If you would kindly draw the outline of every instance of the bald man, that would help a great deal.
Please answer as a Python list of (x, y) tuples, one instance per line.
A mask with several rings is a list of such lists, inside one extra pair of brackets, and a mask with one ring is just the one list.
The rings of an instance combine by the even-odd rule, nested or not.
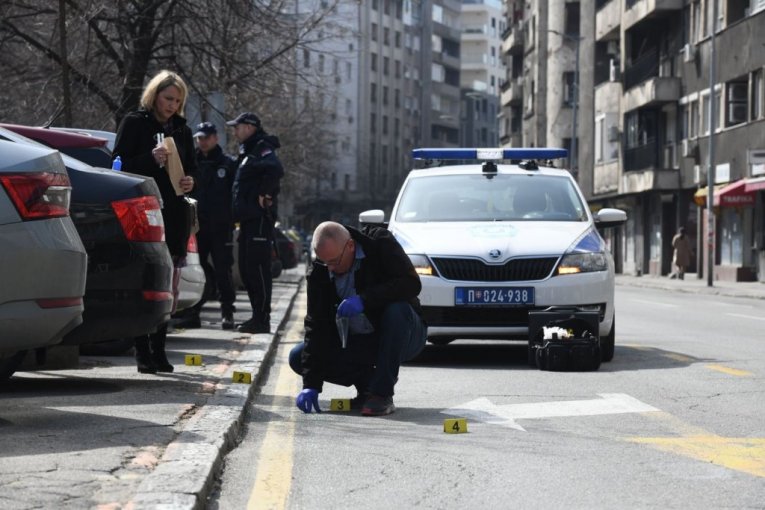
[[(380, 416), (395, 412), (393, 397), (401, 363), (417, 356), (425, 345), (427, 329), (420, 315), (420, 306), (417, 297), (421, 289), (420, 280), (409, 258), (388, 229), (373, 227), (362, 231), (333, 222), (325, 222), (316, 227), (311, 243), (317, 257), (307, 277), (307, 313), (305, 319), (306, 340), (290, 352), (290, 365), (303, 379), (303, 389), (296, 398), (296, 405), (306, 413), (319, 412), (318, 397), (324, 382), (356, 387), (357, 395), (351, 402), (352, 409), (360, 409), (363, 415)], [(345, 348), (341, 342), (337, 318), (348, 318), (348, 337)]]

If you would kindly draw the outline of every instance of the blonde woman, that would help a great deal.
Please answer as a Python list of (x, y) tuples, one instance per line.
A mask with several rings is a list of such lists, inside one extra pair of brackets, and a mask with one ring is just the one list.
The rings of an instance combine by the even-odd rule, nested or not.
[[(185, 175), (177, 183), (185, 194), (193, 190), (196, 167), (195, 149), (191, 130), (187, 125), (183, 113), (188, 91), (186, 84), (176, 73), (164, 69), (151, 79), (144, 89), (138, 110), (125, 116), (117, 132), (113, 156), (121, 156), (123, 171), (139, 174), (154, 178), (159, 188), (163, 203), (162, 213), (165, 229), (166, 242), (174, 263), (173, 292), (177, 294), (178, 269), (184, 264), (189, 233), (188, 215), (184, 198), (177, 195), (165, 166), (168, 156), (167, 150), (157, 143), (163, 137), (172, 137), (181, 160)], [(172, 372), (173, 368), (165, 355), (165, 343), (168, 323), (163, 323), (153, 334), (136, 337), (136, 356), (138, 371), (142, 373)]]

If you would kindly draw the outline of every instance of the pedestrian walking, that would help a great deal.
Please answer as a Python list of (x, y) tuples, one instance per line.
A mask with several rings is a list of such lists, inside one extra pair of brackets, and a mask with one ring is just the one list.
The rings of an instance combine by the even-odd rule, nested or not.
[(226, 124), (234, 127), (236, 139), (241, 143), (232, 192), (232, 203), (234, 220), (239, 222), (238, 254), (240, 275), (247, 291), (252, 309), (252, 317), (237, 327), (240, 333), (270, 333), (271, 296), (272, 292), (271, 257), (274, 240), (274, 230), (280, 181), (284, 174), (283, 168), (275, 152), (280, 146), (278, 137), (268, 134), (264, 129), (258, 116), (250, 112), (244, 112)]
[(317, 257), (307, 277), (307, 313), (305, 319), (305, 341), (291, 350), (289, 357), (290, 367), (303, 378), (303, 389), (296, 398), (296, 405), (305, 412), (320, 411), (317, 398), (325, 382), (346, 386), (354, 385), (358, 393), (351, 401), (351, 409), (361, 409), (362, 415), (375, 416), (386, 415), (395, 411), (393, 397), (401, 363), (417, 356), (425, 346), (427, 329), (420, 315), (420, 305), (417, 297), (421, 289), (421, 282), (409, 258), (391, 233), (386, 228), (370, 227), (362, 231), (333, 222), (324, 222), (317, 227), (312, 238), (312, 245)]
[[(177, 300), (177, 288), (180, 269), (185, 263), (186, 249), (191, 226), (186, 202), (183, 195), (178, 195), (165, 167), (170, 155), (165, 145), (158, 143), (166, 137), (172, 138), (185, 174), (175, 184), (186, 194), (193, 189), (196, 164), (192, 134), (183, 115), (187, 94), (187, 86), (178, 74), (167, 70), (162, 70), (148, 82), (142, 94), (139, 109), (125, 116), (117, 131), (113, 155), (122, 159), (122, 170), (151, 177), (156, 181), (163, 203), (162, 213), (166, 242), (174, 264), (173, 287), (174, 300)], [(137, 368), (142, 373), (172, 372), (174, 368), (167, 359), (165, 348), (168, 322), (160, 325), (154, 333), (137, 337), (135, 341)]]
[(672, 238), (673, 256), (673, 264), (676, 270), (669, 276), (672, 278), (684, 279), (684, 275), (687, 267), (691, 265), (692, 248), (684, 227), (680, 227), (677, 234)]
[(221, 329), (234, 329), (235, 292), (232, 280), (232, 268), (233, 264), (232, 243), (234, 225), (232, 217), (231, 194), (236, 169), (234, 159), (226, 154), (220, 146), (216, 126), (210, 122), (201, 122), (193, 135), (197, 145), (196, 157), (198, 166), (196, 184), (192, 195), (198, 202), (198, 210), (199, 230), (196, 235), (200, 261), (206, 276), (206, 285), (203, 297), (184, 318), (183, 324), (187, 327), (200, 327), (200, 311), (207, 301), (217, 295), (221, 308)]

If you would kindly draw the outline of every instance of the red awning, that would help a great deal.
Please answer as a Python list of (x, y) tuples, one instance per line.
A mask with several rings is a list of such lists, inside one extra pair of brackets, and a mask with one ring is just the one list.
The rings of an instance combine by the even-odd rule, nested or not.
[(749, 193), (753, 193), (757, 191), (765, 191), (765, 177), (758, 177), (756, 178), (751, 178), (746, 180), (745, 192)]
[(720, 206), (724, 207), (729, 206), (750, 206), (754, 204), (755, 198), (754, 193), (748, 192), (746, 190), (746, 180), (742, 179), (726, 186), (719, 191), (719, 193), (716, 192), (714, 198), (714, 206)]
[[(752, 206), (755, 201), (755, 196), (754, 191), (746, 180), (743, 179), (726, 185), (715, 185), (714, 192), (713, 207)], [(694, 195), (694, 201), (698, 206), (703, 207), (706, 203), (706, 198), (708, 191), (708, 187), (702, 187)]]

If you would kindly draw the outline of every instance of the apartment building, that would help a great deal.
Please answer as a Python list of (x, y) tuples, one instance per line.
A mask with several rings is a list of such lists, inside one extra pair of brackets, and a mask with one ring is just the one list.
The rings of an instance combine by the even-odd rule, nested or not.
[(462, 0), (461, 12), (460, 85), (461, 89), (460, 146), (467, 147), (497, 147), (499, 143), (498, 123), (497, 119), (500, 111), (500, 84), (506, 80), (506, 69), (501, 54), (502, 37), (506, 24), (501, 0)]
[[(592, 208), (617, 207), (627, 210), (628, 222), (620, 232), (610, 232), (608, 239), (620, 272), (665, 275), (671, 271), (672, 254), (671, 237), (683, 225), (696, 243), (697, 262), (691, 271), (706, 269), (706, 219), (707, 169), (714, 165), (714, 278), (733, 280), (765, 279), (765, 111), (763, 106), (765, 55), (765, 0), (598, 0), (591, 2), (540, 0), (525, 3), (506, 1), (508, 23), (502, 49), (509, 69), (502, 95), (503, 117), (500, 127), (504, 145), (554, 145), (559, 139), (572, 150), (572, 167)], [(556, 74), (574, 72), (571, 79), (576, 91), (569, 125), (557, 102)], [(573, 60), (562, 50), (555, 59), (558, 32), (579, 56)], [(575, 11), (579, 17), (578, 30), (571, 26)], [(561, 135), (575, 130), (568, 144)]]

